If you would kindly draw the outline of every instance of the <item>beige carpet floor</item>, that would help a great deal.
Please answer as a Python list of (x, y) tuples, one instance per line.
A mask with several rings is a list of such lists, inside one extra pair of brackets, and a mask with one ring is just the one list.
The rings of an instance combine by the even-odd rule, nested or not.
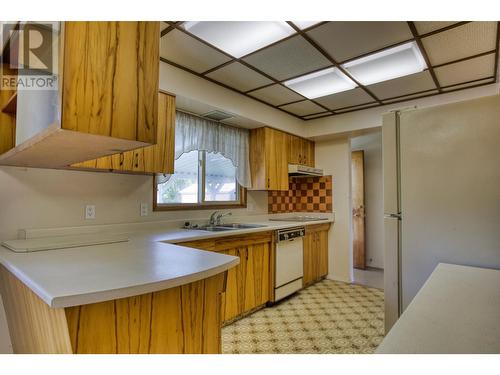
[(293, 296), (272, 307), (265, 308), (254, 313), (223, 328), (222, 337), (222, 352), (226, 354), (251, 353), (267, 353), (271, 354), (292, 353), (373, 353), (383, 338), (384, 332), (383, 322), (384, 316), (384, 308), (383, 291), (358, 285), (349, 284), (328, 280), (324, 280), (305, 289)]

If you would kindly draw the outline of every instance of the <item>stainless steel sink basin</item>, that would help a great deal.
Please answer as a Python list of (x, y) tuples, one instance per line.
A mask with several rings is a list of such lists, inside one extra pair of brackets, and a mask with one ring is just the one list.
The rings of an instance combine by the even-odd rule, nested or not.
[(238, 228), (229, 227), (219, 226), (205, 225), (207, 226), (201, 226), (195, 229), (199, 230), (215, 232), (222, 231), (226, 231), (238, 229)]
[(267, 225), (253, 224), (247, 224), (233, 223), (229, 223), (231, 224), (210, 225), (206, 225), (195, 228), (198, 230), (210, 231), (214, 232), (223, 231), (227, 231), (239, 229), (247, 229), (264, 227)]
[(222, 224), (218, 226), (221, 227), (235, 229), (244, 229), (257, 228), (266, 227), (266, 225), (256, 224), (249, 224), (233, 223), (230, 223), (226, 224)]

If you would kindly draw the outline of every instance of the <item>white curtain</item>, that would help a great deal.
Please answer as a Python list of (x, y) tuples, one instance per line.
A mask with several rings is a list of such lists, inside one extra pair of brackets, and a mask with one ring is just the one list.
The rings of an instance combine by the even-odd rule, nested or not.
[[(200, 150), (218, 153), (231, 160), (236, 169), (236, 179), (240, 185), (247, 188), (251, 186), (251, 181), (249, 159), (249, 130), (230, 126), (179, 111), (176, 111), (175, 146), (175, 159), (177, 159), (184, 153), (196, 150)], [(168, 180), (169, 175), (157, 179), (158, 183), (162, 183)]]

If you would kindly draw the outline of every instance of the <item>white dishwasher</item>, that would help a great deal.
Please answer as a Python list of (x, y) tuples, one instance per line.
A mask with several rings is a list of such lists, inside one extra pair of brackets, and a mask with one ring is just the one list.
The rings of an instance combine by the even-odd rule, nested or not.
[(305, 227), (296, 227), (292, 228), (284, 229), (276, 231), (276, 248), (275, 271), (275, 292), (274, 303), (294, 293), (302, 288), (303, 276), (303, 237), (305, 234)]

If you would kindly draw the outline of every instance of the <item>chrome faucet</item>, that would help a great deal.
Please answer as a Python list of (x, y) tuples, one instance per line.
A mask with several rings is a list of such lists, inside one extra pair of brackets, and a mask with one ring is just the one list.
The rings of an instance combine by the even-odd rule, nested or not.
[(210, 216), (209, 221), (209, 225), (215, 225), (217, 220), (216, 217), (218, 213), (219, 215), (219, 211), (214, 211)]
[(209, 224), (210, 225), (214, 225), (216, 226), (221, 225), (221, 221), (222, 217), (232, 215), (232, 212), (222, 213), (219, 211), (215, 211), (210, 215)]

